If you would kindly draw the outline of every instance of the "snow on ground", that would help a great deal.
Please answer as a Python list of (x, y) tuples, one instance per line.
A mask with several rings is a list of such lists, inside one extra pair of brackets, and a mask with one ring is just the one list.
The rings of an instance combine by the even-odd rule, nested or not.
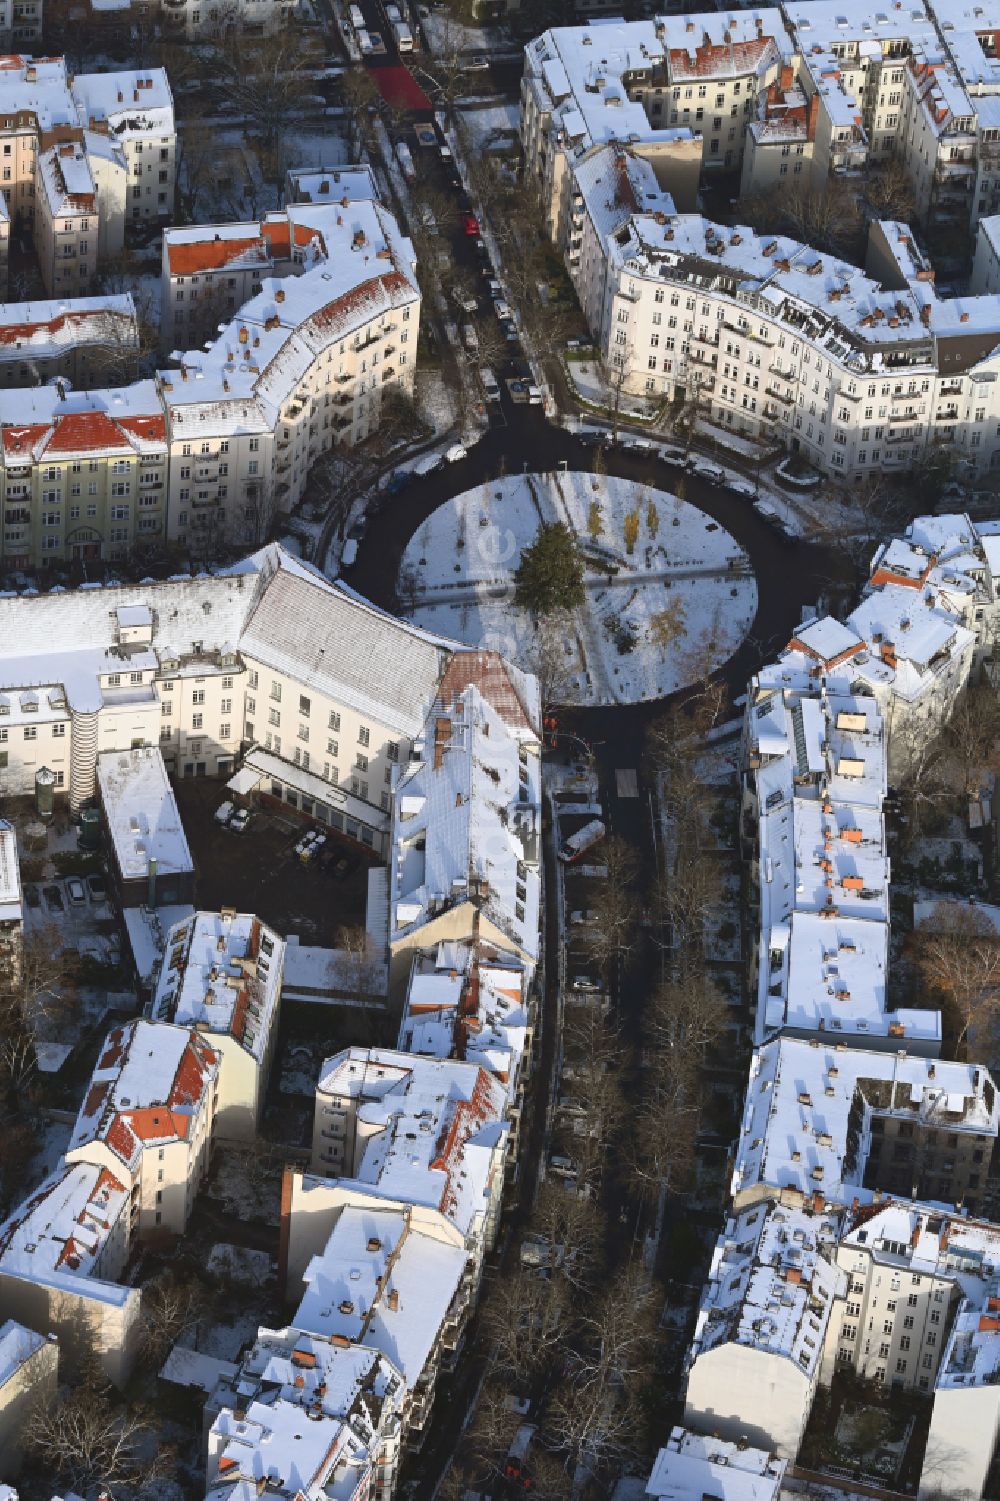
[(243, 1152), (233, 1148), (223, 1148), (216, 1151), (212, 1172), (203, 1191), (225, 1211), (245, 1220), (276, 1226), (279, 1222), (281, 1174), (281, 1163), (267, 1161), (251, 1148)]
[(499, 103), (488, 107), (464, 108), (460, 111), (465, 127), (479, 149), (501, 145), (518, 137), (520, 114), (519, 104), (514, 103)]
[(273, 1274), (274, 1264), (266, 1252), (225, 1242), (214, 1244), (207, 1259), (206, 1270), (213, 1276), (251, 1286), (262, 1287)]
[[(241, 126), (219, 126), (212, 129), (212, 155), (210, 160), (200, 146), (193, 152), (181, 157), (180, 186), (185, 197), (194, 189), (191, 223), (207, 223), (230, 221), (246, 222), (280, 206), (282, 184), (275, 181), (273, 172), (266, 178), (250, 132)], [(338, 167), (349, 161), (347, 140), (334, 129), (303, 128), (289, 130), (283, 138), (284, 167)]]
[(237, 1361), (245, 1348), (256, 1338), (260, 1320), (254, 1312), (234, 1312), (232, 1321), (198, 1325), (196, 1340), (190, 1341), (199, 1352), (222, 1360)]
[(416, 375), (414, 397), (420, 417), (437, 434), (449, 431), (458, 419), (458, 411), (452, 391), (439, 369), (418, 368)]
[[(439, 507), (412, 538), (403, 559), (402, 597), (411, 600), (413, 619), (424, 628), (509, 654), (523, 666), (538, 670), (544, 648), (528, 615), (513, 604), (513, 576), (523, 548), (534, 540), (541, 522), (566, 521), (592, 560), (587, 572), (588, 603), (575, 612), (563, 641), (564, 657), (553, 667), (549, 645), (543, 673), (554, 677), (553, 696), (565, 702), (592, 704), (662, 698), (728, 659), (748, 631), (756, 611), (757, 591), (742, 551), (728, 533), (693, 506), (668, 493), (620, 479), (579, 473), (506, 477), (473, 489)], [(631, 557), (624, 543), (625, 517), (631, 511), (639, 512), (639, 536)], [(587, 533), (593, 505), (603, 530), (596, 545)]]
[(503, 51), (509, 49), (511, 44), (509, 34), (497, 27), (478, 27), (460, 22), (447, 9), (435, 10), (421, 6), (420, 23), (427, 46), (433, 53), (449, 55), (458, 52), (482, 52)]
[[(613, 411), (616, 396), (606, 382), (599, 362), (595, 360), (566, 360), (565, 365), (569, 379), (579, 399), (593, 406)], [(658, 408), (654, 405), (646, 402), (640, 397), (623, 393), (619, 405), (620, 414), (624, 417), (633, 416), (641, 418), (651, 417)]]

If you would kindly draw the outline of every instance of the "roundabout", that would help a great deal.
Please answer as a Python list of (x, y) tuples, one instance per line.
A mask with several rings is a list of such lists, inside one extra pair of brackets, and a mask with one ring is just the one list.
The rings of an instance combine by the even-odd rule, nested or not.
[[(445, 501), (423, 520), (404, 550), (396, 589), (400, 604), (419, 627), (473, 646), (496, 649), (542, 679), (544, 697), (584, 709), (661, 700), (720, 669), (748, 634), (758, 609), (757, 588), (747, 554), (714, 517), (679, 496), (640, 479), (571, 471), (516, 475), (488, 480)], [(542, 527), (563, 524), (573, 536), (583, 565), (584, 603), (536, 620), (515, 599), (515, 570)]]

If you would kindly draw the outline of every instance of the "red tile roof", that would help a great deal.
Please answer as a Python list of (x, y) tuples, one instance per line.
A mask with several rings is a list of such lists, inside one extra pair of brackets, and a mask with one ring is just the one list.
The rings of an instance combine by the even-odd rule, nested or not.
[(496, 652), (481, 650), (477, 651), (457, 651), (450, 660), (439, 685), (439, 696), (447, 708), (470, 686), (474, 685), (507, 724), (514, 728), (526, 728), (538, 733), (538, 727), (532, 724), (527, 708), (510, 678), (503, 658)]
[(172, 275), (188, 275), (222, 268), (253, 251), (257, 251), (263, 263), (268, 259), (268, 249), (260, 233), (242, 238), (229, 237), (206, 240), (179, 242), (168, 242), (168, 267)]

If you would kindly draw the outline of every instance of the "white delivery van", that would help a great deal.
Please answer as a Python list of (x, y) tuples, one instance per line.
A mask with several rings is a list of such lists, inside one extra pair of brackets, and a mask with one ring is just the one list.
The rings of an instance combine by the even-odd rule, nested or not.
[(397, 22), (392, 26), (397, 48), (400, 53), (408, 53), (414, 50), (413, 36), (408, 25), (402, 22)]
[(463, 343), (467, 351), (471, 353), (478, 353), (479, 347), (479, 341), (477, 331), (471, 323), (467, 323), (462, 326), (462, 335)]
[(351, 23), (355, 30), (359, 31), (365, 28), (365, 20), (362, 12), (360, 8), (356, 3), (349, 6), (349, 15)]
[(564, 842), (558, 853), (558, 858), (565, 863), (570, 863), (603, 839), (606, 833), (605, 826), (601, 820), (594, 819), (590, 821)]
[(500, 388), (492, 369), (488, 367), (481, 367), (479, 372), (484, 391), (488, 401), (499, 401), (501, 394)]
[(368, 32), (364, 29), (357, 30), (357, 42), (362, 55), (369, 55), (374, 51)]
[(416, 173), (414, 161), (408, 145), (404, 142), (399, 142), (396, 147), (396, 155), (401, 169), (407, 181), (412, 182), (416, 180)]

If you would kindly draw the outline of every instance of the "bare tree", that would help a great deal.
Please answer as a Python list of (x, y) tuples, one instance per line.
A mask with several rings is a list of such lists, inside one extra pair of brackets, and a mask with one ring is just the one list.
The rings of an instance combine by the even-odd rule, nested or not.
[(145, 1285), (142, 1296), (143, 1329), (142, 1344), (142, 1356), (149, 1365), (158, 1368), (174, 1344), (194, 1331), (206, 1310), (206, 1295), (201, 1283), (193, 1278), (182, 1278), (172, 1273), (166, 1273), (153, 1282)]
[(331, 979), (338, 987), (342, 987), (363, 998), (384, 998), (386, 983), (385, 968), (373, 938), (363, 924), (339, 926), (335, 936), (335, 948), (338, 956), (331, 966)]
[(371, 151), (374, 147), (374, 134), (372, 126), (372, 111), (377, 106), (380, 96), (377, 84), (370, 71), (362, 65), (349, 67), (342, 77), (340, 87), (351, 125), (351, 143), (352, 155), (358, 154), (364, 149)]
[(565, 1351), (570, 1307), (567, 1285), (560, 1279), (550, 1281), (521, 1266), (514, 1273), (502, 1275), (493, 1285), (482, 1306), (482, 1326), (491, 1351), (491, 1358), (498, 1371), (520, 1379), (543, 1369)]
[(724, 1036), (728, 1022), (728, 1011), (725, 998), (701, 965), (687, 964), (673, 977), (662, 982), (652, 993), (643, 1017), (644, 1033), (652, 1047), (677, 1053), (695, 1070)]
[(265, 38), (249, 38), (242, 32), (230, 33), (220, 55), (220, 83), (228, 98), (258, 134), (271, 179), (279, 185), (283, 178), (293, 125), (302, 113), (307, 97), (313, 90), (315, 73), (324, 61), (320, 39), (289, 28)]
[(638, 870), (638, 863), (634, 849), (619, 836), (613, 835), (606, 839), (601, 851), (601, 858), (607, 872), (594, 897), (593, 919), (584, 930), (585, 943), (602, 972), (606, 972), (619, 955), (628, 948), (634, 931), (636, 918), (634, 888)]
[(864, 188), (865, 203), (875, 218), (907, 222), (914, 215), (916, 203), (912, 180), (900, 158), (893, 157), (870, 172), (865, 181)]
[(654, 1306), (650, 1288), (639, 1268), (628, 1267), (614, 1279), (592, 1313), (584, 1314), (580, 1320), (580, 1336), (563, 1378), (547, 1403), (544, 1428), (554, 1451), (566, 1454), (568, 1469), (574, 1473), (589, 1471), (598, 1477), (639, 1452), (642, 1423), (640, 1392), (651, 1376), (655, 1328)]
[(572, 693), (574, 669), (578, 661), (576, 642), (576, 630), (573, 613), (567, 610), (556, 610), (535, 618), (532, 623), (532, 637), (525, 654), (526, 664), (538, 679), (543, 710), (566, 703)]
[(956, 1051), (963, 1048), (970, 1033), (988, 1036), (990, 1026), (1000, 1014), (1000, 936), (987, 917), (975, 907), (949, 903), (936, 904), (929, 919), (915, 931), (917, 964), (925, 985), (932, 995), (940, 996), (956, 1030)]
[(144, 1487), (166, 1472), (172, 1460), (142, 1409), (128, 1407), (113, 1400), (107, 1385), (95, 1377), (93, 1371), (86, 1381), (68, 1392), (39, 1399), (24, 1430), (25, 1447), (29, 1462), (43, 1472), (47, 1482), (87, 1493), (96, 1488)]

